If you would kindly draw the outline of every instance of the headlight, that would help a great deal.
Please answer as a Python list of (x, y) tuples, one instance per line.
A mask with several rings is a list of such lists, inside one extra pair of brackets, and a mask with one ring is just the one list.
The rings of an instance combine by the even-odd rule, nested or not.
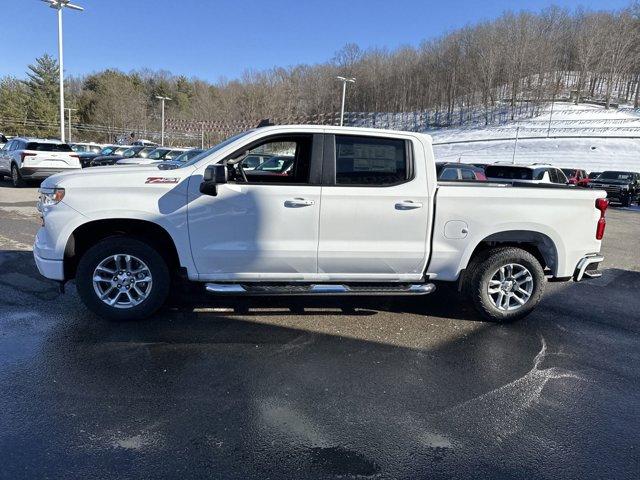
[(58, 204), (64, 198), (65, 194), (65, 188), (39, 188), (39, 196), (38, 209), (40, 212), (42, 208), (52, 206)]

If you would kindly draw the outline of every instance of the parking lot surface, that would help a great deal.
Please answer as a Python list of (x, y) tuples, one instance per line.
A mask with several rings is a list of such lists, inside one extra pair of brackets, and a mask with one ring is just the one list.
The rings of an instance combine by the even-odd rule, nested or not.
[(408, 478), (639, 478), (640, 467), (640, 209), (610, 209), (604, 244), (605, 275), (591, 282), (549, 284), (541, 306), (525, 320), (504, 326), (482, 322), (472, 309), (446, 288), (422, 298), (288, 299), (186, 299), (146, 322), (110, 323), (95, 317), (82, 306), (71, 283), (63, 296), (55, 284), (39, 277), (29, 251), (37, 225), (34, 188), (17, 190), (0, 181), (0, 478)]

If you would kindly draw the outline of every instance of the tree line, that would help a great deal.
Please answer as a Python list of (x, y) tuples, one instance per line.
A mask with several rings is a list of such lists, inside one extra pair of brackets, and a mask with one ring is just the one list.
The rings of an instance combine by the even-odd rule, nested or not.
[[(464, 27), (420, 44), (391, 50), (381, 48), (365, 50), (349, 43), (325, 63), (247, 72), (238, 79), (213, 83), (160, 71), (142, 70), (126, 73), (113, 69), (66, 79), (66, 104), (74, 109), (72, 121), (83, 137), (110, 141), (115, 133), (132, 131), (138, 135), (159, 129), (159, 104), (155, 95), (168, 96), (167, 117), (185, 125), (204, 121), (224, 123), (251, 122), (266, 118), (282, 121), (311, 119), (336, 112), (340, 107), (341, 84), (334, 78), (338, 75), (355, 77), (358, 81), (347, 89), (347, 110), (354, 112), (427, 112), (429, 126), (444, 126), (474, 120), (492, 124), (496, 107), (507, 108), (513, 118), (522, 104), (542, 104), (552, 99), (571, 98), (574, 102), (599, 101), (607, 107), (620, 103), (640, 105), (640, 5), (634, 4), (620, 11), (571, 11), (555, 7), (538, 12), (508, 12), (494, 20)], [(31, 64), (24, 79), (0, 77), (0, 129), (8, 134), (56, 136), (58, 132), (57, 62), (50, 55), (44, 55)]]

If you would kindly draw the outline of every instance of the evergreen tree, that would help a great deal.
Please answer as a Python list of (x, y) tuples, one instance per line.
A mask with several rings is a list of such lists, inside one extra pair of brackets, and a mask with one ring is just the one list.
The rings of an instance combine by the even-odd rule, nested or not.
[(0, 78), (0, 124), (3, 133), (11, 135), (23, 134), (29, 132), (25, 125), (27, 118), (27, 99), (28, 97), (24, 83), (17, 79), (10, 77)]
[(59, 107), (58, 91), (59, 71), (58, 65), (56, 60), (48, 54), (44, 55), (36, 59), (35, 64), (29, 65), (27, 74), (28, 78), (25, 82), (28, 94), (27, 111), (27, 118), (37, 124), (32, 130), (33, 134), (44, 137), (56, 137), (59, 133), (59, 115), (58, 111)]

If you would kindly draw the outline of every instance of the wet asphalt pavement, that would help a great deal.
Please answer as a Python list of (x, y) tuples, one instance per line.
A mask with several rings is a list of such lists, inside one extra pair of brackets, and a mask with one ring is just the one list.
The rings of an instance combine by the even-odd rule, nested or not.
[(148, 322), (108, 323), (93, 316), (80, 304), (72, 284), (62, 296), (55, 285), (38, 276), (29, 250), (37, 224), (33, 189), (15, 190), (0, 186), (0, 479), (55, 478), (523, 478), (639, 478), (640, 468), (640, 210), (610, 210), (604, 248), (606, 273), (601, 279), (580, 284), (549, 284), (542, 305), (527, 319), (507, 326), (485, 323), (452, 292), (442, 289), (427, 298), (293, 299), (220, 300), (207, 304), (199, 300), (166, 310)]

